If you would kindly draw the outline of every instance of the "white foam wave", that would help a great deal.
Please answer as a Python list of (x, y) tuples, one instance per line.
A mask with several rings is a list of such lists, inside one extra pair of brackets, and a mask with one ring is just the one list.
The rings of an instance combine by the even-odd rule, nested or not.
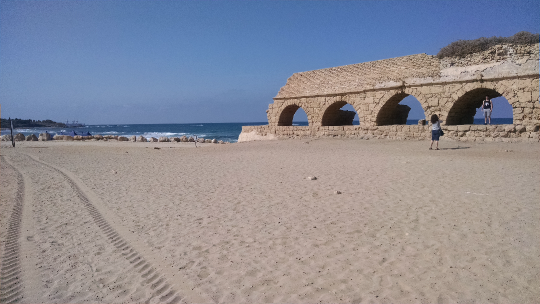
[(187, 133), (182, 133), (162, 132), (147, 132), (143, 134), (143, 136), (148, 138), (151, 137), (157, 137), (155, 138), (164, 137), (173, 137), (187, 135)]

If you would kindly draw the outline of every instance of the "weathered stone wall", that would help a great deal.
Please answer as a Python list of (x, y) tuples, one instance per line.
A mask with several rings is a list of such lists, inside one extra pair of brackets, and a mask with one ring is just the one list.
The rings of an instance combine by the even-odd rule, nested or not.
[[(361, 124), (361, 130), (387, 126), (404, 124), (408, 113), (407, 109), (400, 107), (399, 102), (409, 95), (416, 97), (428, 118), (433, 114), (437, 114), (446, 126), (470, 125), (477, 110), (486, 95), (492, 98), (504, 96), (513, 108), (513, 122), (515, 127), (536, 128), (540, 125), (539, 82), (539, 44), (533, 45), (498, 45), (485, 52), (469, 55), (463, 58), (444, 58), (440, 60), (434, 56), (421, 54), (319, 70), (297, 73), (290, 77), (267, 110), (268, 127), (261, 127), (260, 132), (272, 134), (277, 137), (309, 133), (313, 136), (323, 136), (334, 129), (319, 128), (340, 126), (349, 128), (351, 123), (339, 109), (347, 104), (352, 105), (359, 117)], [(476, 126), (472, 126), (474, 136), (455, 136), (455, 138), (484, 138), (486, 134), (493, 138), (528, 138), (520, 132), (504, 131), (491, 132), (483, 131), (477, 134)], [(287, 130), (278, 128), (292, 125), (293, 116), (300, 107), (306, 112), (310, 130), (293, 127)], [(382, 127), (383, 132), (390, 132), (387, 138), (399, 138), (390, 129)], [(418, 138), (414, 133), (406, 132), (406, 138)], [(285, 130), (277, 132), (271, 130)], [(504, 136), (499, 132), (506, 132)], [(253, 132), (257, 129), (248, 129)]]
[[(425, 112), (426, 118), (436, 113), (444, 122), (450, 115), (450, 120), (447, 124), (455, 125), (467, 123), (472, 124), (471, 120), (485, 95), (489, 95), (492, 98), (501, 96), (505, 97), (513, 108), (513, 118), (515, 124), (539, 125), (540, 119), (538, 75), (525, 77), (510, 77), (503, 79), (495, 79), (469, 82), (437, 83), (426, 85), (415, 85), (339, 95), (278, 99), (272, 104), (270, 104), (267, 113), (269, 125), (282, 126), (292, 125), (292, 121), (295, 111), (300, 107), (305, 111), (308, 118), (309, 125), (317, 126), (332, 125), (324, 116), (330, 116), (346, 104), (351, 104), (359, 116), (361, 124), (371, 125), (389, 125), (399, 109), (397, 106), (402, 99), (409, 95), (413, 95), (420, 103)], [(285, 109), (295, 109), (289, 112)]]
[(297, 73), (293, 74), (287, 81), (287, 84), (281, 88), (276, 98), (278, 99), (303, 97), (308, 96), (320, 96), (340, 94), (347, 92), (358, 92), (363, 91), (381, 86), (392, 86), (401, 85), (401, 81), (406, 78), (422, 78), (437, 77), (440, 72), (440, 62), (435, 56), (431, 56), (424, 54), (413, 55), (344, 66)]
[[(258, 140), (268, 140), (284, 138), (316, 138), (331, 137), (342, 138), (375, 139), (414, 140), (427, 140), (431, 139), (431, 126), (425, 125), (402, 125), (380, 126), (321, 126), (317, 127), (311, 126), (274, 126), (264, 125), (262, 126), (242, 126), (242, 132), (239, 138), (239, 142)], [(445, 133), (442, 140), (469, 141), (525, 142), (539, 142), (539, 128), (534, 126), (512, 125), (460, 125), (456, 126), (442, 126)]]

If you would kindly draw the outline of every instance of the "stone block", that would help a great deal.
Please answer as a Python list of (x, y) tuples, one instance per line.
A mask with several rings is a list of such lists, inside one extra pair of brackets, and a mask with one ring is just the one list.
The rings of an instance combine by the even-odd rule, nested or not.
[(504, 127), (504, 131), (507, 132), (515, 132), (515, 128), (514, 125), (508, 125)]
[(14, 138), (15, 141), (25, 141), (26, 137), (25, 138), (24, 134), (20, 133), (17, 133)]
[(531, 109), (535, 107), (535, 104), (531, 102), (526, 102), (524, 103), (520, 103), (519, 106), (523, 108), (531, 108)]
[[(539, 90), (535, 90), (531, 92), (532, 98), (533, 96), (533, 101), (539, 102), (538, 101), (540, 97), (540, 92)], [(536, 84), (538, 87), (538, 81), (537, 79)]]
[(443, 93), (444, 91), (444, 87), (440, 85), (435, 85), (430, 87), (430, 93), (434, 94)]
[(518, 100), (521, 102), (530, 102), (532, 100), (530, 92), (518, 92), (517, 97), (518, 95)]
[(439, 106), (439, 100), (435, 98), (430, 98), (428, 101), (428, 105), (431, 107), (435, 107)]
[(26, 137), (26, 141), (38, 141), (38, 139), (36, 135), (32, 134), (31, 134), (27, 136)]
[(469, 131), (471, 126), (469, 125), (458, 125), (457, 128), (458, 131)]
[(539, 126), (537, 125), (527, 125), (526, 127), (526, 131), (529, 132), (538, 132), (539, 128)]
[(461, 133), (465, 134), (462, 136), (469, 137), (475, 137), (476, 135), (477, 134), (481, 132), (475, 131), (466, 131), (464, 132), (459, 132), (457, 133)]
[(39, 135), (39, 139), (37, 140), (42, 141), (47, 141), (51, 140), (51, 136), (50, 133), (46, 132), (47, 133), (40, 133)]

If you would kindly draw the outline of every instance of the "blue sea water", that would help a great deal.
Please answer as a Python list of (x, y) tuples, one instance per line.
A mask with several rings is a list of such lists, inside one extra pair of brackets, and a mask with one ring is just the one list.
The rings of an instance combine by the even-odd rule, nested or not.
[[(158, 138), (164, 136), (168, 137), (195, 136), (201, 137), (207, 139), (213, 139), (222, 140), (228, 142), (237, 142), (242, 126), (264, 125), (268, 122), (252, 122), (248, 123), (205, 123), (183, 124), (117, 124), (85, 125), (84, 127), (70, 128), (39, 128), (17, 129), (13, 133), (22, 133), (26, 136), (32, 134), (38, 134), (47, 131), (53, 135), (62, 132), (69, 132), (74, 131), (78, 133), (88, 132), (93, 135), (116, 135), (129, 137), (133, 135), (137, 136), (141, 135), (148, 138), (153, 137)], [(492, 118), (492, 124), (512, 124), (512, 118)], [(294, 122), (292, 126), (307, 126), (308, 122)], [(417, 125), (419, 120), (408, 120), (406, 125)], [(484, 124), (483, 119), (475, 119), (474, 124)], [(2, 129), (1, 134), (9, 134), (10, 130)], [(352, 124), (358, 125), (358, 120)]]
[[(265, 122), (252, 122), (250, 123), (204, 123), (182, 124), (117, 124), (85, 125), (84, 127), (64, 128), (37, 128), (15, 129), (14, 133), (22, 133), (26, 136), (32, 134), (38, 135), (46, 131), (53, 135), (62, 132), (69, 132), (73, 131), (78, 134), (88, 132), (93, 135), (101, 134), (102, 135), (114, 135), (130, 137), (134, 135), (137, 136), (141, 135), (147, 138), (152, 137), (158, 138), (164, 136), (168, 137), (197, 136), (200, 138), (221, 140), (229, 142), (237, 142), (242, 126), (259, 125), (268, 124)], [(10, 130), (2, 129), (1, 135), (9, 134)]]

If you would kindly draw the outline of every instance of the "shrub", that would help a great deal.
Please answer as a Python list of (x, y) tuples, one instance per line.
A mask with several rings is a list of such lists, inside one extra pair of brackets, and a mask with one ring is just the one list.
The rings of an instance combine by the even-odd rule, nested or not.
[(470, 54), (477, 53), (488, 50), (489, 48), (499, 44), (529, 45), (539, 43), (540, 35), (524, 31), (515, 34), (515, 35), (508, 37), (495, 37), (495, 36), (488, 38), (483, 37), (473, 40), (459, 40), (451, 43), (440, 50), (437, 56), (440, 59), (447, 57), (463, 57)]

